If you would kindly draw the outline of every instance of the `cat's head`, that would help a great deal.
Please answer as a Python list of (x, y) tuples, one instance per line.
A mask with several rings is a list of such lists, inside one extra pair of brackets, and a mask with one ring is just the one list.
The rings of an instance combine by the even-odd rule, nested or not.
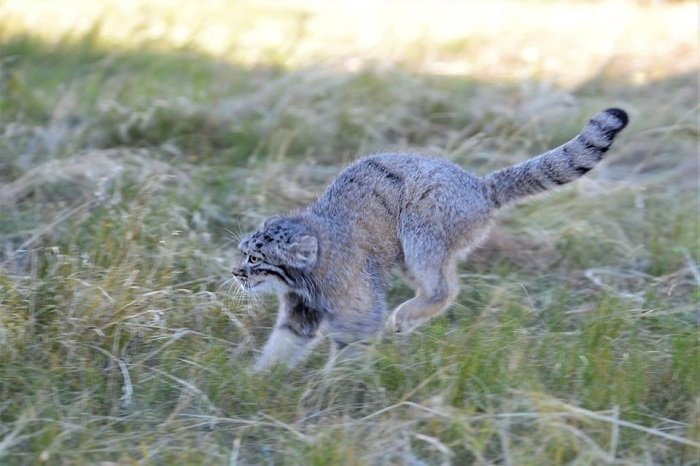
[(281, 217), (273, 217), (252, 233), (243, 238), (238, 247), (242, 256), (239, 264), (231, 271), (245, 291), (256, 292), (283, 292), (290, 289), (295, 290), (303, 285), (303, 276), (309, 272), (317, 262), (318, 250), (318, 241), (310, 229), (301, 223), (298, 219)]

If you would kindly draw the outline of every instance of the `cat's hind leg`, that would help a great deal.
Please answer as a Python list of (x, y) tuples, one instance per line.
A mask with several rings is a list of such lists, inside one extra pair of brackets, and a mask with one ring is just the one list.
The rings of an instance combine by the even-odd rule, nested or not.
[(409, 332), (432, 317), (440, 313), (454, 300), (458, 293), (458, 281), (456, 271), (456, 257), (449, 255), (447, 248), (440, 246), (436, 247), (428, 242), (422, 241), (417, 245), (413, 245), (409, 248), (404, 248), (404, 273), (408, 281), (416, 290), (415, 297), (398, 306), (392, 313), (388, 322), (388, 327), (390, 331), (405, 333)]

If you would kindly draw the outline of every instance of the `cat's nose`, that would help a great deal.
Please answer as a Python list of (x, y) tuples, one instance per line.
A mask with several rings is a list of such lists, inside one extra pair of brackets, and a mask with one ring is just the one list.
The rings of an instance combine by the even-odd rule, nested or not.
[(241, 274), (241, 269), (239, 268), (233, 268), (231, 273), (235, 276), (240, 276)]

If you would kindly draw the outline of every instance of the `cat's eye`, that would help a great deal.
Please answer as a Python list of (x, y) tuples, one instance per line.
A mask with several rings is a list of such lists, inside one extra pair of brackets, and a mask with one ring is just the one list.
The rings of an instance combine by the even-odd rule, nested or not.
[(255, 256), (249, 256), (248, 258), (248, 262), (251, 264), (255, 264), (259, 262), (259, 257)]

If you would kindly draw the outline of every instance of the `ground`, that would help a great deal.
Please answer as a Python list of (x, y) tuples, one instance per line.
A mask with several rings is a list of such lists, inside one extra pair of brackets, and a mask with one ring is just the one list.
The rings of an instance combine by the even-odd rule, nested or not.
[[(6, 0), (0, 9), (0, 464), (34, 464), (397, 464), (698, 464), (700, 452), (700, 358), (698, 180), (697, 6), (692, 2), (435, 2), (285, 2), (87, 2)], [(593, 112), (613, 105), (628, 110), (631, 120), (602, 165), (572, 185), (502, 212), (488, 242), (460, 267), (461, 292), (454, 306), (407, 338), (388, 336), (370, 345), (365, 356), (323, 375), (326, 345), (298, 369), (251, 375), (250, 364), (274, 322), (275, 300), (247, 300), (229, 286), (237, 237), (270, 214), (288, 212), (312, 200), (345, 164), (360, 155), (381, 150), (407, 150), (445, 157), (479, 174), (525, 159), (572, 137)], [(398, 279), (389, 300), (394, 306), (411, 295)]]

